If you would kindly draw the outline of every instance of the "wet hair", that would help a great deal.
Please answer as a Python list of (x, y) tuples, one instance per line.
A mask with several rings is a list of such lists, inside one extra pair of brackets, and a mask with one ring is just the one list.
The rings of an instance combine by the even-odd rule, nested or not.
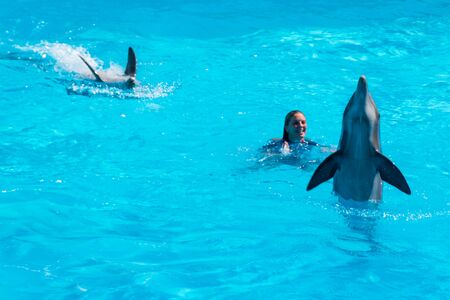
[(283, 130), (283, 136), (282, 140), (287, 142), (291, 142), (289, 139), (288, 133), (286, 129), (291, 119), (295, 114), (299, 113), (305, 116), (305, 114), (301, 111), (297, 110), (293, 110), (288, 113), (287, 114), (285, 118)]

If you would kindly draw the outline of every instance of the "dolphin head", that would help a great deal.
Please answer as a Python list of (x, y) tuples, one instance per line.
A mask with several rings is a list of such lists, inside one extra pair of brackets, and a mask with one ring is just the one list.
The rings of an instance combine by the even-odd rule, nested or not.
[(375, 104), (368, 90), (368, 86), (367, 81), (364, 75), (359, 78), (356, 90), (355, 91), (349, 101), (345, 109), (344, 114), (344, 118), (361, 118), (368, 117), (366, 118), (372, 117), (374, 108), (376, 110)]
[(350, 99), (345, 109), (343, 116), (343, 121), (341, 138), (339, 148), (344, 150), (349, 143), (360, 145), (365, 148), (371, 146), (376, 150), (380, 150), (379, 135), (379, 119), (380, 115), (371, 95), (368, 90), (368, 84), (365, 76), (364, 75), (359, 78), (356, 90)]
[(357, 88), (355, 92), (355, 97), (358, 99), (364, 99), (367, 97), (368, 91), (368, 86), (366, 78), (363, 74), (359, 79), (358, 81)]

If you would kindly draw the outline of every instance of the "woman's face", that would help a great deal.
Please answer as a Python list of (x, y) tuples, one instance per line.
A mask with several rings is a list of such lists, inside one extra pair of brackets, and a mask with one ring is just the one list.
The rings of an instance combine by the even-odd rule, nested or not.
[(291, 118), (286, 128), (284, 129), (287, 131), (289, 139), (292, 142), (303, 142), (306, 135), (307, 128), (307, 124), (306, 119), (304, 115), (300, 113), (295, 113)]

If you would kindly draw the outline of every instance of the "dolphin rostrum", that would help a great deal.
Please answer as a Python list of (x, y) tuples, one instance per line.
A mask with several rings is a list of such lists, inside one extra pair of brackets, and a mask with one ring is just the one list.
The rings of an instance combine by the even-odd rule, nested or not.
[(129, 88), (133, 87), (136, 83), (136, 57), (133, 50), (130, 46), (128, 49), (128, 54), (127, 65), (124, 74), (116, 74), (112, 76), (105, 73), (101, 73), (95, 70), (81, 55), (79, 56), (89, 69), (95, 78), (97, 82), (114, 83), (123, 83)]
[(371, 199), (380, 201), (382, 192), (382, 180), (394, 186), (406, 194), (412, 193), (404, 177), (400, 171), (388, 158), (381, 154), (379, 131), (379, 112), (368, 90), (366, 78), (361, 76), (358, 82), (357, 88), (348, 103), (343, 114), (342, 129), (338, 150), (323, 161), (314, 172), (307, 187), (308, 191), (333, 177), (333, 191), (342, 198), (363, 201)]

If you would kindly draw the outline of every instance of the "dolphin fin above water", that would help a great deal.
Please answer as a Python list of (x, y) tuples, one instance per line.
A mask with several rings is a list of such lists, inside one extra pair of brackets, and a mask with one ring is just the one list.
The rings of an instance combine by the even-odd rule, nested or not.
[(91, 72), (97, 81), (102, 82), (103, 82), (103, 81), (92, 66), (80, 55), (79, 56), (83, 62), (84, 62)]
[[(377, 151), (375, 152), (375, 160), (376, 168), (379, 173), (382, 180), (390, 184), (406, 194), (410, 195), (411, 191), (407, 183), (405, 178), (399, 169), (386, 157)], [(311, 190), (322, 183), (327, 181), (333, 177), (340, 166), (340, 161), (342, 158), (342, 151), (339, 150), (327, 157), (319, 166), (315, 171), (308, 184), (307, 191)]]
[(132, 48), (130, 47), (129, 46), (128, 52), (127, 65), (125, 71), (125, 75), (131, 76), (134, 77), (136, 76), (136, 57), (134, 52)]
[(409, 195), (411, 194), (410, 188), (405, 178), (401, 172), (387, 157), (380, 153), (381, 152), (376, 151), (375, 157), (377, 169), (379, 173), (382, 180), (388, 183), (397, 188), (401, 191)]
[(341, 161), (342, 152), (343, 151), (339, 150), (327, 157), (317, 168), (309, 182), (307, 187), (307, 191), (312, 189), (324, 182), (334, 177), (336, 171), (339, 167), (340, 159)]
[(123, 75), (118, 74), (113, 76), (106, 76), (109, 75), (103, 72), (101, 77), (96, 70), (80, 55), (79, 56), (81, 59), (89, 69), (95, 78), (95, 80), (99, 82), (110, 83), (125, 83), (128, 88), (134, 87), (136, 83), (136, 56), (132, 47), (129, 47), (128, 50), (127, 65), (125, 71)]

